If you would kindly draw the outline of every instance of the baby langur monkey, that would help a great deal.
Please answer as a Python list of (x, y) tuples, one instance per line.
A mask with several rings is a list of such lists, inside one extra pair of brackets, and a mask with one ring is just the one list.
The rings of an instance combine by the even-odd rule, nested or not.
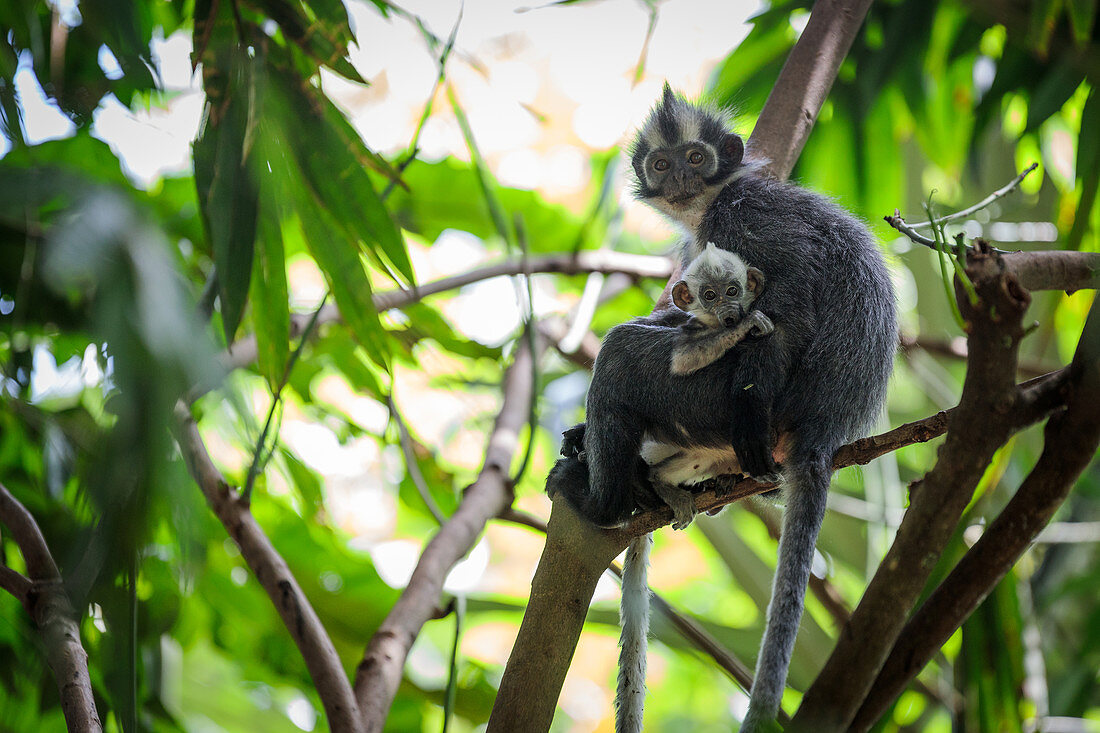
[(766, 335), (775, 330), (771, 320), (760, 311), (747, 312), (763, 288), (764, 277), (761, 271), (753, 267), (747, 267), (739, 256), (709, 243), (702, 253), (691, 262), (671, 291), (672, 299), (676, 306), (692, 316), (681, 327), (682, 341), (672, 353), (671, 372), (677, 375), (690, 374), (712, 363), (748, 335)]
[[(688, 320), (677, 327), (676, 342), (671, 354), (670, 371), (672, 375), (689, 375), (709, 365), (749, 335), (762, 336), (772, 333), (775, 325), (763, 312), (748, 310), (762, 290), (765, 280), (762, 272), (756, 268), (747, 266), (738, 255), (709, 243), (701, 254), (690, 263), (672, 289), (672, 302), (689, 316)], [(673, 529), (684, 529), (693, 521), (696, 511), (692, 492), (673, 480), (666, 480), (665, 474), (674, 468), (683, 451), (678, 451), (654, 461), (647, 453), (644, 443), (642, 456), (651, 462), (651, 484), (658, 495), (674, 512)]]

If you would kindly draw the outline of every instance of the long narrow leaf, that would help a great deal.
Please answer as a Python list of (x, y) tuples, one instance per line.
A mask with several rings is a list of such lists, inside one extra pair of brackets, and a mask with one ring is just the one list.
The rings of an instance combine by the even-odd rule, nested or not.
[(258, 203), (258, 185), (249, 170), (249, 125), (256, 120), (250, 106), (259, 99), (253, 62), (245, 50), (232, 45), (216, 50), (218, 67), (206, 71), (208, 99), (204, 125), (195, 144), (195, 175), (199, 201), (218, 273), (223, 326), (227, 341), (232, 341), (242, 316), (248, 293), (257, 223)]

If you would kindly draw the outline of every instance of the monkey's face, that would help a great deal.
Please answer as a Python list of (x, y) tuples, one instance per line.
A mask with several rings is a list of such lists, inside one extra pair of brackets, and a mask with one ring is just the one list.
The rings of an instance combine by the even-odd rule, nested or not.
[(685, 206), (709, 188), (723, 185), (741, 159), (743, 150), (740, 137), (727, 133), (722, 140), (712, 142), (693, 140), (670, 147), (656, 147), (636, 153), (633, 163), (638, 179), (638, 197), (644, 199), (658, 199), (672, 207)]
[(711, 328), (734, 327), (743, 319), (747, 307), (751, 304), (755, 297), (740, 280), (724, 280), (718, 281), (698, 280), (691, 285), (682, 280), (674, 285), (672, 293), (673, 302), (678, 307), (694, 316), (701, 324)]

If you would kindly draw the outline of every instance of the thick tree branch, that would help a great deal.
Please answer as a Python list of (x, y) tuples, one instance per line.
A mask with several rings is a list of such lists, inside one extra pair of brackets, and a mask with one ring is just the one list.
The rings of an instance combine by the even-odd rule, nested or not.
[[(485, 461), (477, 479), (465, 491), (458, 509), (442, 526), (425, 548), (404, 591), (370, 641), (357, 668), (354, 690), (368, 731), (381, 731), (402, 677), (404, 663), (413, 642), (437, 605), (447, 574), (473, 546), (488, 520), (500, 514), (513, 501), (513, 490), (509, 470), (518, 445), (519, 434), (528, 419), (528, 410), (533, 391), (532, 365), (536, 355), (532, 354), (526, 339), (519, 339), (514, 362), (506, 371), (504, 382), (504, 402), (489, 438)], [(539, 338), (538, 352), (542, 351), (542, 342)]]
[(347, 676), (331, 640), (316, 613), (282, 557), (251, 514), (246, 499), (229, 487), (210, 458), (189, 408), (181, 402), (176, 405), (174, 432), (188, 469), (217, 517), (238, 546), (245, 561), (270, 598), (301, 654), (324, 706), (331, 730), (357, 733), (363, 729), (358, 707)]
[(1010, 418), (1018, 393), (1014, 379), (1019, 341), (1025, 334), (1020, 321), (1031, 299), (1007, 270), (1000, 256), (983, 248), (969, 257), (967, 272), (979, 295), (978, 305), (973, 308), (961, 293), (957, 300), (971, 326), (970, 355), (959, 406), (949, 415), (947, 438), (939, 450), (937, 464), (911, 491), (912, 501), (893, 544), (838, 639), (838, 643), (815, 683), (808, 689), (792, 722), (792, 730), (841, 731), (848, 727), (899, 634), (909, 612), (918, 597), (992, 456), (1016, 426)]
[(790, 175), (835, 79), (836, 75), (856, 36), (872, 0), (815, 0), (806, 28), (790, 53), (761, 113), (747, 147), (752, 155), (769, 161), (767, 168), (774, 177), (784, 180)]
[(1006, 507), (906, 625), (855, 719), (851, 728), (858, 731), (867, 730), (902, 692), (905, 686), (924, 666), (1013, 566), (1062, 504), (1074, 483), (1093, 458), (1100, 440), (1100, 326), (1100, 307), (1094, 303), (1070, 370), (1072, 375), (1066, 410), (1051, 417), (1044, 430), (1044, 449), (1037, 463)]
[[(752, 687), (752, 670), (725, 647), (694, 619), (679, 611), (655, 591), (651, 590), (651, 600), (653, 605), (686, 640), (711, 657), (730, 677), (747, 691)], [(509, 507), (499, 515), (499, 519), (529, 527), (545, 534), (548, 530), (547, 524), (537, 517)], [(622, 576), (622, 569), (617, 563), (612, 563), (608, 569), (620, 580)]]
[(10, 531), (23, 556), (30, 578), (24, 578), (8, 568), (4, 588), (12, 591), (21, 600), (40, 632), (49, 665), (58, 684), (62, 709), (69, 730), (84, 733), (97, 733), (103, 729), (95, 703), (88, 670), (87, 655), (80, 641), (79, 625), (56, 565), (38, 525), (31, 513), (0, 483), (0, 520)]

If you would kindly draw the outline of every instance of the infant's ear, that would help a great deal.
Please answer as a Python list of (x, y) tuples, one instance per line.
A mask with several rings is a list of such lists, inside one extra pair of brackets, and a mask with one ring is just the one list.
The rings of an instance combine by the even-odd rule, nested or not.
[(758, 296), (764, 287), (765, 279), (763, 273), (759, 269), (752, 267), (748, 267), (746, 277), (746, 286), (749, 291)]
[(674, 284), (671, 292), (673, 303), (682, 310), (687, 310), (694, 300), (686, 281), (680, 280)]

